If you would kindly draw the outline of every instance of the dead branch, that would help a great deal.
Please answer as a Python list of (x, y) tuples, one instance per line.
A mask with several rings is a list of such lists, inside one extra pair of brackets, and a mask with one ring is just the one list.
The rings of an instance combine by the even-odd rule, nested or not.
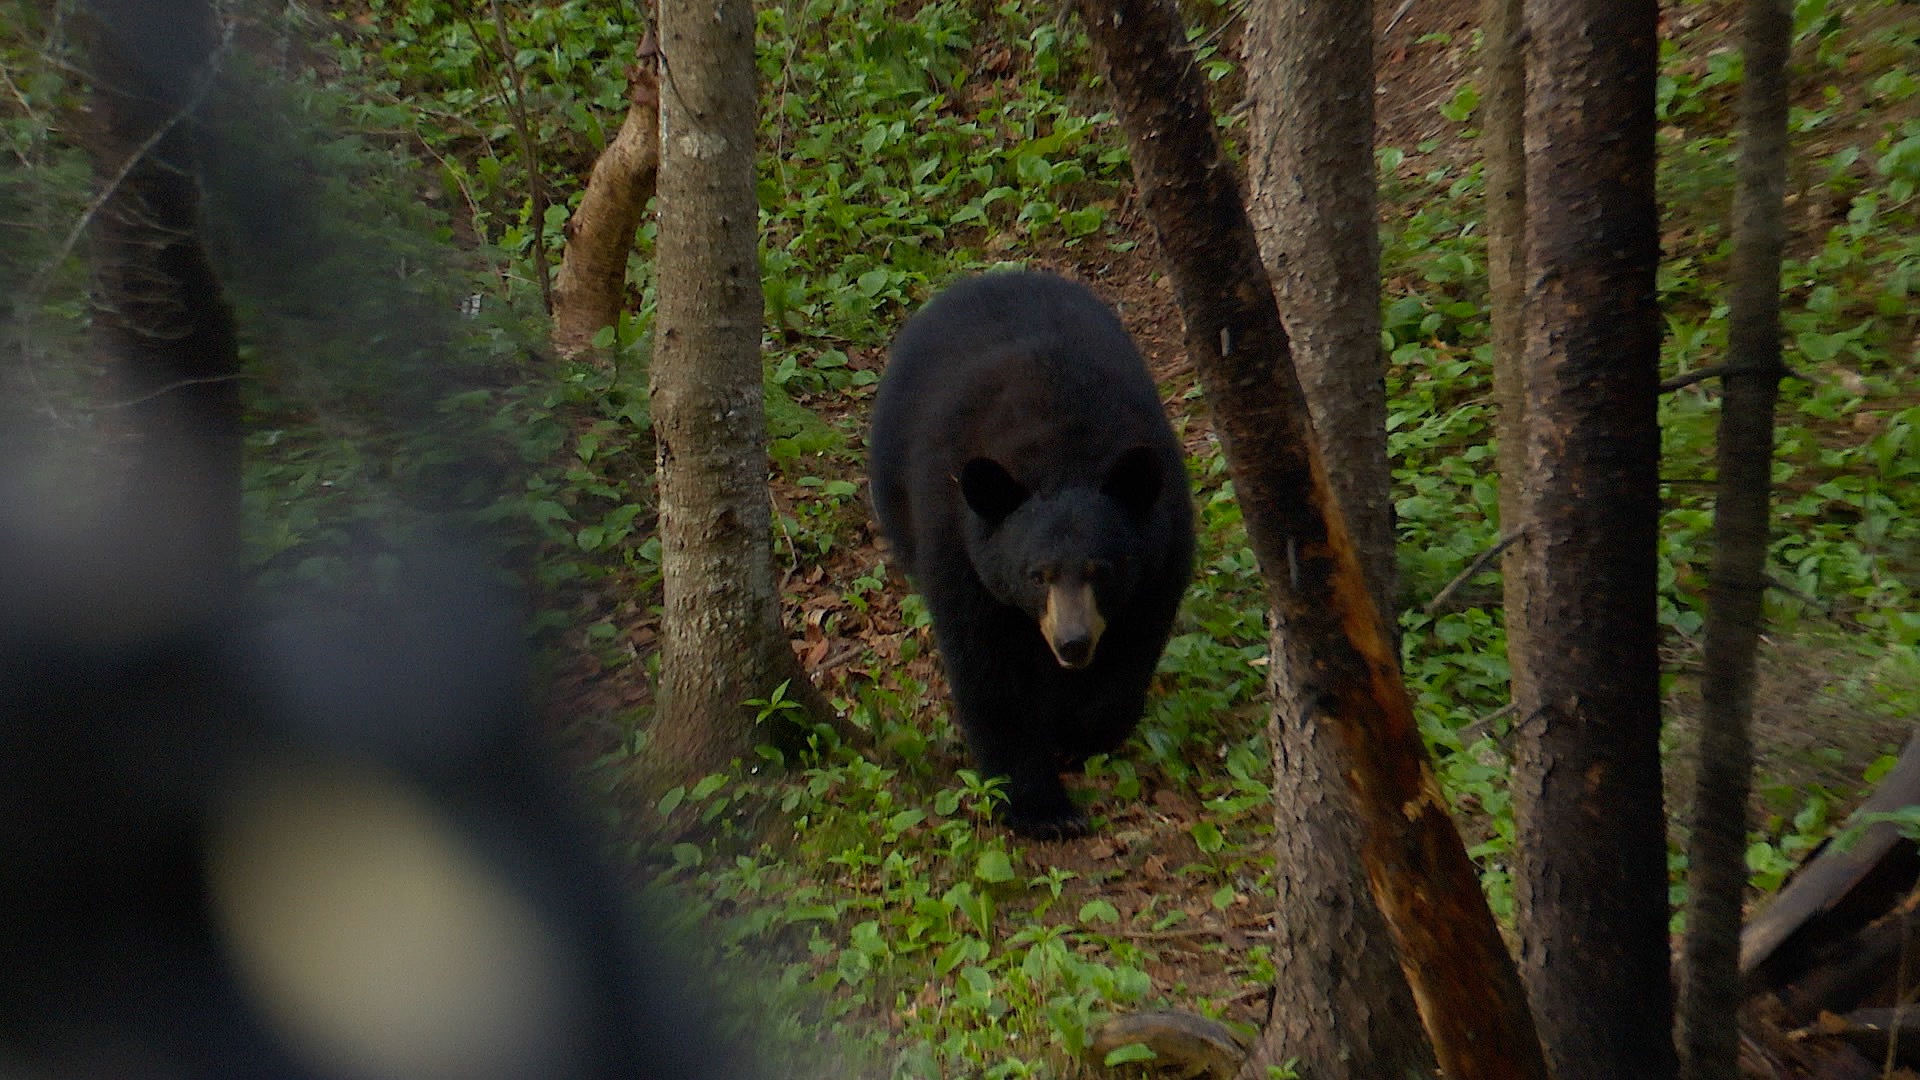
[(1426, 615), (1434, 615), (1462, 587), (1485, 568), (1488, 563), (1525, 534), (1525, 529), (1517, 529), (1504, 534), (1492, 545), (1479, 554), (1470, 564), (1427, 603), (1423, 610)]

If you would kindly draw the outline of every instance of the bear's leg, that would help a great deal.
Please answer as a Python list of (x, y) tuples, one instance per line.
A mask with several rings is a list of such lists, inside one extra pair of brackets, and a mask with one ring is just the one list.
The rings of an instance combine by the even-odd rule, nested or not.
[(1088, 830), (1086, 817), (1070, 798), (1060, 776), (1064, 755), (1046, 730), (1047, 723), (1029, 696), (1022, 700), (992, 694), (992, 702), (981, 702), (981, 695), (956, 693), (956, 705), (975, 765), (987, 776), (1005, 778), (1007, 802), (1000, 811), (1005, 824), (1019, 834), (1039, 839), (1058, 839), (1082, 835)]
[(1097, 754), (1110, 754), (1118, 750), (1135, 729), (1144, 712), (1148, 679), (1126, 676), (1121, 679), (1129, 685), (1100, 687), (1075, 709), (1072, 721), (1072, 737), (1067, 748), (1067, 761), (1075, 768), (1083, 766), (1088, 758)]
[(1116, 752), (1137, 726), (1143, 714), (1149, 687), (1165, 638), (1158, 626), (1130, 624), (1114, 628), (1102, 641), (1094, 665), (1076, 674), (1079, 688), (1068, 696), (1067, 711), (1070, 718), (1062, 733), (1071, 764), (1082, 765), (1090, 755)]
[(957, 719), (965, 735), (973, 761), (985, 776), (1005, 778), (1007, 801), (1000, 814), (1007, 827), (1022, 835), (1038, 839), (1058, 839), (1082, 835), (1088, 830), (1086, 817), (1070, 798), (1059, 776), (1069, 754), (1058, 738), (1055, 697), (1021, 664), (1008, 665), (995, 651), (970, 642), (971, 647), (942, 650), (955, 703)]
[(986, 765), (983, 757), (983, 768), (996, 775), (1006, 775), (1008, 801), (1002, 809), (1003, 822), (1015, 832), (1034, 839), (1051, 840), (1067, 839), (1084, 835), (1089, 828), (1086, 814), (1071, 800), (1059, 772), (1062, 760), (1051, 751), (1040, 755), (1011, 762), (1011, 768), (1003, 772)]

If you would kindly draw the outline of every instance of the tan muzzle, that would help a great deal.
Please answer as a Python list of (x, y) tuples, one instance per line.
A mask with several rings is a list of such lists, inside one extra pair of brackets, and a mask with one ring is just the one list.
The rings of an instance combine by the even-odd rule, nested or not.
[(1083, 583), (1072, 585), (1053, 585), (1049, 587), (1044, 611), (1040, 623), (1042, 632), (1060, 665), (1071, 670), (1083, 669), (1092, 662), (1095, 650), (1106, 624), (1099, 610), (1092, 585)]

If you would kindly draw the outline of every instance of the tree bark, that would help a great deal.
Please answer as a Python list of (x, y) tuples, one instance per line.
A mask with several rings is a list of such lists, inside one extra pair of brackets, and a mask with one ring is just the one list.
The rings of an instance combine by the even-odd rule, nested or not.
[(1273, 744), (1276, 842), (1275, 981), (1269, 1020), (1241, 1075), (1251, 1080), (1266, 1077), (1266, 1067), (1293, 1061), (1300, 1080), (1364, 1080), (1433, 1075), (1434, 1061), (1394, 939), (1368, 885), (1364, 866), (1351, 855), (1364, 847), (1365, 832), (1341, 773), (1338, 735), (1315, 715), (1312, 698), (1293, 678), (1288, 664), (1271, 665), (1269, 686), (1275, 706), (1268, 730)]
[(1384, 357), (1380, 347), (1379, 237), (1373, 135), (1372, 4), (1366, 0), (1270, 0), (1250, 7), (1246, 30), (1250, 181), (1248, 205), (1276, 291), (1295, 363), (1331, 480), (1361, 557), (1376, 604), (1393, 630), (1398, 604), (1392, 476), (1386, 437), (1387, 403)]
[(1530, 430), (1524, 518), (1532, 531), (1524, 628), (1513, 793), (1518, 844), (1515, 884), (1522, 964), (1551, 1069), (1559, 1080), (1673, 1077), (1665, 825), (1662, 802), (1656, 598), (1659, 432), (1656, 417), (1660, 318), (1655, 291), (1659, 233), (1654, 183), (1654, 85), (1657, 63), (1657, 5), (1650, 0), (1527, 0), (1529, 45), (1526, 127), (1528, 261), (1526, 407)]
[[(1270, 0), (1249, 9), (1245, 50), (1249, 100), (1250, 211), (1286, 323), (1293, 358), (1338, 503), (1351, 528), (1376, 608), (1392, 626), (1397, 591), (1391, 470), (1386, 447), (1385, 371), (1379, 336), (1378, 226), (1375, 205), (1371, 4), (1363, 0)], [(1277, 871), (1275, 982), (1271, 1019), (1250, 1061), (1250, 1071), (1294, 1060), (1300, 1076), (1314, 1080), (1430, 1075), (1434, 1064), (1389, 932), (1355, 859), (1363, 833), (1342, 779), (1334, 733), (1311, 719), (1310, 701), (1285, 664), (1270, 669)]]
[(594, 164), (580, 203), (566, 225), (567, 241), (553, 289), (553, 345), (561, 357), (572, 357), (588, 352), (599, 329), (616, 324), (625, 299), (627, 261), (648, 201), (653, 197), (660, 163), (658, 51), (650, 35), (639, 45), (637, 62), (629, 80), (630, 108), (619, 130)]
[(242, 415), (234, 319), (201, 243), (196, 116), (216, 75), (218, 30), (208, 5), (154, 5), (134, 0), (93, 0), (86, 9), (93, 127), (87, 140), (101, 194), (92, 235), (94, 334), (116, 377), (120, 420), (130, 438), (131, 466), (122, 513), (141, 542), (126, 549), (128, 592), (116, 599), (132, 610), (199, 613), (229, 590), (240, 565)]
[[(1480, 109), (1493, 392), (1496, 405), (1496, 459), (1499, 476), (1499, 511), (1503, 533), (1522, 533), (1502, 554), (1503, 616), (1509, 656), (1524, 654), (1527, 556), (1521, 490), (1525, 473), (1527, 422), (1524, 394), (1526, 193), (1524, 132), (1525, 68), (1521, 39), (1523, 0), (1482, 0), (1482, 92)], [(1522, 666), (1510, 664), (1512, 699), (1521, 697)]]
[(794, 697), (811, 688), (790, 650), (781, 624), (773, 570), (760, 342), (763, 305), (756, 257), (757, 205), (754, 183), (755, 85), (752, 6), (664, 4), (660, 24), (666, 73), (659, 182), (658, 311), (650, 397), (657, 447), (664, 602), (658, 715), (651, 731), (651, 764), (665, 780), (709, 773), (749, 750), (755, 738), (748, 699), (765, 699), (786, 680)]
[(1701, 692), (1703, 710), (1689, 843), (1689, 907), (1679, 1014), (1681, 1073), (1688, 1080), (1737, 1080), (1738, 1010), (1743, 996), (1739, 965), (1742, 907), (1747, 885), (1747, 809), (1754, 763), (1750, 729), (1757, 645), (1764, 617), (1776, 398), (1782, 371), (1779, 318), (1780, 274), (1785, 239), (1784, 196), (1787, 170), (1789, 89), (1786, 68), (1792, 33), (1791, 0), (1748, 0), (1743, 31), (1745, 71), (1741, 97), (1742, 146), (1736, 185), (1727, 366), (1717, 439), (1718, 486)]
[(1455, 1079), (1546, 1076), (1519, 983), (1427, 760), (1393, 654), (1321, 462), (1269, 282), (1229, 164), (1221, 156), (1199, 71), (1186, 54), (1180, 19), (1164, 0), (1077, 0), (1100, 72), (1111, 84), (1145, 208), (1155, 229), (1186, 324), (1186, 347), (1201, 379), (1280, 627), (1275, 654), (1312, 708), (1298, 720), (1331, 728), (1365, 829), (1361, 855), (1372, 889), (1400, 949), (1405, 971), (1443, 1071)]

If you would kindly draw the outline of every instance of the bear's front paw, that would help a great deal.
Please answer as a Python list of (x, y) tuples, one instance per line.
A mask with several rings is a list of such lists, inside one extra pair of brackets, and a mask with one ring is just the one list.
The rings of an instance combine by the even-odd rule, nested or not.
[(1085, 836), (1089, 830), (1089, 822), (1085, 813), (1063, 797), (1057, 804), (1050, 801), (1039, 804), (1014, 801), (1003, 807), (1001, 815), (1004, 824), (1015, 833), (1030, 839), (1046, 841), (1059, 841)]

